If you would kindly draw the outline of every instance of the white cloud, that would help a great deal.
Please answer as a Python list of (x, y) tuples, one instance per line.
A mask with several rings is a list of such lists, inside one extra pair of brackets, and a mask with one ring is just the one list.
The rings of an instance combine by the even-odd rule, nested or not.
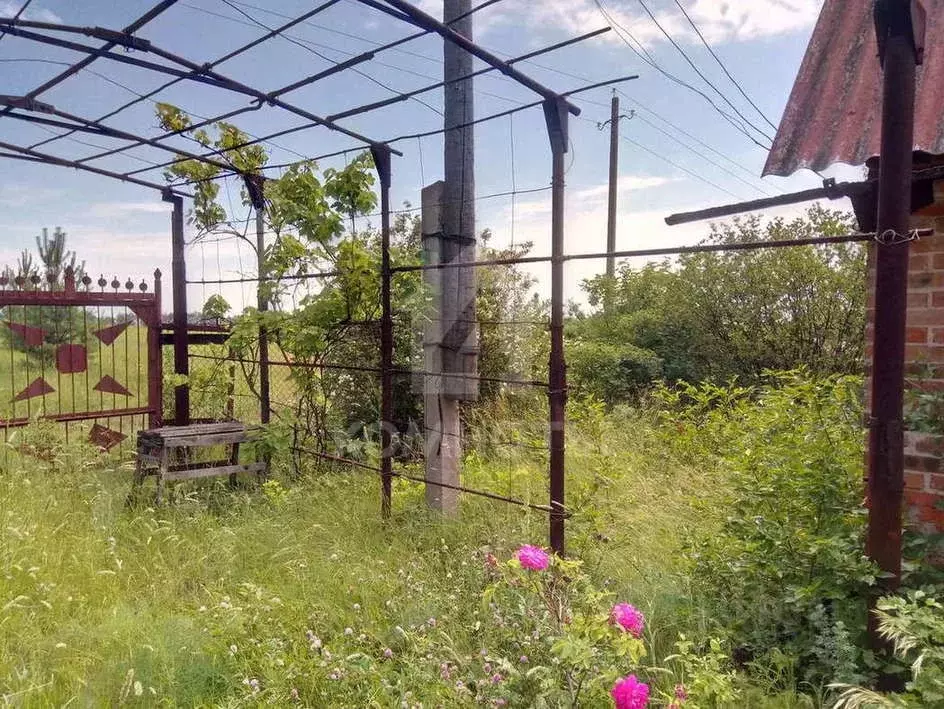
[[(785, 34), (810, 27), (816, 19), (824, 0), (681, 0), (686, 10), (709, 42), (718, 43), (749, 40)], [(595, 0), (507, 0), (495, 9), (489, 8), (477, 16), (477, 23), (486, 22), (483, 32), (500, 19), (515, 18), (533, 28), (558, 28), (572, 34), (585, 33), (608, 25), (607, 21)], [(667, 40), (637, 0), (603, 0), (603, 6), (612, 19), (645, 48)], [(686, 43), (699, 42), (697, 36), (679, 9), (669, 0), (648, 0), (647, 5), (658, 21), (674, 38)], [(613, 42), (621, 42), (615, 30), (600, 38)], [(431, 12), (437, 3), (433, 0), (425, 0), (420, 4)]]
[[(627, 192), (643, 190), (661, 186), (676, 181), (672, 179), (661, 177), (644, 177), (628, 175), (619, 176), (617, 184), (618, 193), (622, 194)], [(609, 183), (604, 184), (576, 191), (574, 197), (582, 202), (608, 197)]]
[(89, 205), (88, 214), (92, 217), (105, 219), (143, 213), (168, 213), (173, 205), (158, 201), (148, 202), (108, 202), (96, 203)]
[(38, 206), (46, 206), (53, 204), (65, 194), (64, 190), (47, 187), (40, 187), (15, 183), (0, 184), (0, 206), (18, 208)]
[[(23, 19), (43, 22), (56, 23), (63, 23), (62, 18), (52, 11), (45, 8), (41, 8), (30, 5), (24, 13), (19, 18)], [(12, 17), (16, 16), (22, 6), (22, 2), (18, 3), (12, 2), (8, 0), (0, 0), (0, 17)]]

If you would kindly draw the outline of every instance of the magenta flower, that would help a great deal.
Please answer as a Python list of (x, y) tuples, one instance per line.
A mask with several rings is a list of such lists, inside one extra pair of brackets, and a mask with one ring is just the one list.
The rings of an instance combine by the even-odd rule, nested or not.
[(677, 684), (674, 690), (674, 694), (675, 698), (681, 702), (685, 701), (688, 697), (687, 692), (683, 684)]
[(611, 615), (611, 622), (617, 625), (625, 631), (630, 633), (633, 637), (638, 638), (642, 635), (645, 621), (644, 616), (641, 612), (632, 605), (627, 603), (618, 603), (612, 608)]
[(530, 545), (524, 545), (517, 551), (517, 558), (522, 568), (535, 571), (543, 571), (549, 566), (549, 556), (542, 548)]
[(616, 709), (644, 709), (648, 706), (649, 698), (649, 687), (644, 683), (639, 681), (634, 674), (617, 681), (611, 691)]

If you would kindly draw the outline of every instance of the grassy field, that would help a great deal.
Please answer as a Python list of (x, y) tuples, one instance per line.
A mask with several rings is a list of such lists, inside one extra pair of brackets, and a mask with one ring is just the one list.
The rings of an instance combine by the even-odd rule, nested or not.
[[(409, 628), (435, 617), (460, 653), (478, 648), (473, 612), (479, 609), (484, 551), (506, 556), (522, 542), (540, 543), (547, 537), (544, 515), (495, 502), (464, 498), (461, 519), (448, 522), (426, 514), (419, 485), (397, 482), (393, 517), (386, 525), (379, 520), (379, 485), (372, 475), (337, 469), (273, 487), (232, 492), (213, 484), (180, 488), (174, 504), (160, 509), (130, 510), (124, 506), (130, 475), (127, 467), (109, 468), (88, 451), (73, 446), (58, 448), (56, 460), (46, 463), (6, 450), (0, 484), (0, 557), (5, 574), (0, 581), (0, 692), (9, 704), (39, 707), (58, 705), (236, 706), (286, 703), (295, 687), (307, 706), (396, 706), (411, 688), (411, 661), (388, 668), (391, 695), (362, 696), (347, 703), (322, 703), (327, 670), (296, 656), (308, 629), (345, 654), (394, 643), (395, 627)], [(665, 655), (675, 637), (673, 604), (683, 603), (684, 589), (672, 587), (671, 530), (686, 506), (685, 497), (700, 484), (695, 471), (654, 465), (643, 449), (631, 450), (613, 441), (620, 451), (600, 448), (574, 454), (571, 463), (577, 469), (606, 457), (622, 472), (607, 480), (578, 476), (574, 496), (593, 494), (601, 508), (571, 520), (572, 550), (620, 595), (635, 599), (651, 619), (652, 646)], [(514, 492), (544, 503), (542, 462), (516, 454), (496, 463), (473, 456), (467, 464), (467, 483), (485, 487), (513, 482)], [(260, 681), (265, 691), (255, 695), (245, 679)], [(612, 532), (603, 542), (599, 529)]]
[[(180, 484), (164, 507), (126, 507), (131, 468), (81, 445), (57, 442), (54, 426), (37, 426), (18, 431), (0, 458), (0, 692), (3, 703), (23, 707), (74, 706), (263, 706), (358, 707), (572, 706), (566, 702), (515, 703), (504, 687), (481, 679), (484, 670), (523, 682), (529, 668), (516, 666), (519, 651), (534, 663), (553, 654), (543, 641), (519, 634), (489, 590), (495, 579), (489, 558), (508, 559), (521, 544), (545, 544), (548, 523), (543, 513), (465, 495), (458, 520), (442, 519), (426, 512), (421, 485), (395, 480), (393, 517), (380, 521), (380, 485), (374, 473), (306, 460), (299, 478), (278, 462), (272, 480), (262, 486), (251, 480), (233, 491), (222, 480)], [(705, 641), (714, 632), (696, 600), (681, 550), (690, 531), (709, 537), (727, 514), (717, 497), (727, 474), (723, 464), (693, 464), (676, 455), (659, 426), (631, 412), (605, 413), (599, 406), (572, 406), (568, 455), (568, 550), (599, 590), (592, 597), (605, 606), (617, 600), (633, 603), (645, 614), (645, 656), (589, 660), (588, 672), (636, 672), (652, 686), (652, 707), (668, 707), (676, 681), (694, 682), (694, 671), (737, 691), (734, 700), (704, 702), (696, 706), (813, 707), (820, 701), (737, 674), (719, 654), (682, 663), (677, 657), (679, 633)], [(476, 444), (465, 458), (463, 484), (543, 504), (547, 503), (546, 454), (528, 447)], [(49, 453), (44, 460), (18, 453), (20, 443), (40, 441)], [(515, 428), (528, 440), (525, 422), (510, 409), (497, 411)], [(607, 688), (576, 706), (611, 706)], [(524, 604), (521, 616), (527, 624), (535, 611)], [(514, 580), (511, 598), (524, 587)]]

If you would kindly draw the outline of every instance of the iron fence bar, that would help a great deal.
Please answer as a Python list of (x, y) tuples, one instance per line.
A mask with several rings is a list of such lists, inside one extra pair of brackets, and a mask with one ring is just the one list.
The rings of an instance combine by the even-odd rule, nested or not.
[[(464, 374), (445, 374), (441, 372), (435, 372), (392, 367), (390, 370), (391, 374), (403, 376), (407, 375), (444, 377), (456, 379), (473, 379), (481, 382), (534, 387), (540, 388), (547, 387), (549, 383), (538, 380), (510, 379)], [(371, 373), (378, 374), (382, 373), (382, 367), (377, 367), (350, 365), (343, 365), (331, 363), (320, 364), (305, 362), (292, 362), (277, 360), (270, 360), (269, 365), (305, 369), (319, 369)], [(230, 361), (243, 364), (260, 364), (257, 360), (242, 358), (219, 357), (190, 353), (190, 359), (200, 359), (214, 361)]]
[[(62, 158), (43, 153), (30, 148), (0, 141), (0, 148), (20, 153), (37, 162), (64, 167), (70, 167), (75, 169), (89, 172), (114, 179), (135, 184), (164, 192), (169, 190), (176, 195), (194, 197), (191, 193), (182, 191), (172, 186), (162, 185), (128, 175), (92, 166), (84, 165), (75, 161)], [(4, 115), (0, 110), (0, 116)]]
[[(498, 70), (505, 75), (538, 94), (545, 100), (559, 100), (563, 95), (546, 87), (513, 67), (509, 63), (488, 51), (428, 14), (404, 0), (384, 0), (387, 4), (411, 18), (421, 28), (440, 35), (445, 40), (457, 46)], [(564, 100), (567, 110), (574, 115), (580, 115), (580, 108)]]
[[(466, 123), (451, 127), (450, 130), (459, 129), (495, 120), (542, 105), (544, 101), (537, 101), (525, 104)], [(251, 145), (311, 128), (314, 124), (307, 123), (260, 137), (232, 147), (231, 150)], [(614, 84), (637, 79), (639, 75), (629, 75), (581, 87), (565, 92), (563, 96), (571, 96)], [(447, 131), (443, 128), (421, 133), (400, 136), (382, 141), (387, 145), (397, 142), (443, 134)], [(230, 176), (237, 173), (230, 172), (217, 175), (211, 178), (203, 178), (172, 183), (172, 186), (192, 185), (212, 179)], [(317, 156), (311, 160), (317, 160), (344, 154), (351, 152), (351, 148)], [(124, 174), (133, 175), (156, 169), (156, 165), (131, 171)], [(289, 166), (298, 162), (285, 165), (275, 165), (269, 167), (273, 168)]]
[[(515, 498), (466, 487), (428, 480), (396, 471), (391, 471), (391, 477), (433, 486), (450, 489), (469, 494), (528, 508), (540, 512), (547, 513), (551, 511), (549, 507), (542, 505), (538, 505)], [(293, 452), (301, 453), (343, 464), (376, 473), (382, 473), (382, 468), (339, 456), (302, 447), (293, 447)]]
[(380, 376), (381, 398), (380, 423), (382, 454), (381, 463), (382, 501), (381, 510), (382, 518), (390, 518), (392, 506), (392, 461), (388, 452), (392, 442), (391, 433), (387, 424), (393, 420), (393, 383), (392, 376), (394, 347), (393, 334), (393, 315), (391, 285), (392, 280), (390, 255), (391, 237), (390, 211), (391, 155), (389, 149), (372, 148), (373, 159), (380, 180), (382, 221), (381, 230), (381, 321), (380, 344), (381, 369)]
[[(357, 115), (382, 108), (448, 85), (471, 79), (494, 71), (495, 67), (490, 66), (453, 79), (442, 81), (400, 94), (390, 98), (343, 111), (329, 116), (333, 121)], [(610, 31), (611, 27), (605, 27), (519, 56), (508, 60), (507, 63), (510, 65), (552, 52), (557, 50), (595, 37)]]
[[(175, 54), (161, 49), (153, 44), (148, 46), (147, 51), (186, 67), (191, 71), (184, 71), (124, 54), (107, 51), (101, 51), (89, 46), (19, 29), (14, 27), (8, 27), (7, 32), (41, 43), (90, 54), (97, 52), (102, 57), (157, 72), (170, 75), (182, 80), (193, 81), (210, 85), (225, 90), (250, 96), (261, 102), (272, 105), (311, 121), (313, 125), (323, 126), (359, 141), (368, 146), (380, 144), (374, 140), (286, 102), (208, 69)], [(391, 149), (396, 155), (403, 155), (398, 151)]]
[[(145, 414), (149, 412), (149, 407), (130, 407), (128, 408), (70, 413), (62, 414), (53, 414), (40, 417), (41, 419), (60, 423), (87, 421), (99, 419), (117, 418)], [(0, 428), (12, 428), (25, 426), (35, 421), (32, 416), (13, 419), (0, 419)]]
[[(493, 71), (494, 66), (471, 73), (466, 76), (426, 86), (416, 90), (400, 93), (390, 98), (327, 116), (326, 120), (335, 121), (354, 116), (407, 100), (423, 93), (460, 81), (465, 80)], [(354, 65), (356, 60), (364, 61), (363, 57), (371, 57), (376, 53), (403, 42), (399, 41), (383, 46), (352, 58), (334, 67), (271, 92), (265, 95), (273, 98), (298, 89), (339, 71), (341, 67), (347, 68)], [(611, 29), (607, 27), (510, 59), (509, 64), (526, 60), (597, 36)], [(177, 134), (193, 130), (222, 119), (209, 119), (187, 129), (168, 133), (155, 139), (159, 141)], [(136, 146), (129, 146), (81, 159), (84, 161), (106, 156)], [(258, 105), (230, 112), (226, 117), (231, 117), (240, 113), (256, 110)], [(137, 171), (132, 174), (175, 164), (176, 161), (172, 161)], [(415, 36), (426, 35), (425, 31)]]
[[(26, 94), (29, 98), (34, 99), (76, 74), (99, 58), (98, 52), (107, 51), (116, 46), (115, 42), (107, 42), (94, 53), (82, 59)], [(178, 0), (162, 0), (136, 20), (124, 28), (123, 32), (128, 34), (136, 32), (175, 4)], [(6, 115), (10, 109), (1, 109), (0, 116)]]
[[(839, 244), (871, 241), (876, 239), (876, 233), (864, 233), (847, 235), (758, 242), (749, 242), (729, 244), (703, 244), (699, 245), (577, 254), (566, 254), (560, 257), (564, 261), (602, 259), (610, 257), (623, 258), (678, 255), (700, 253), (770, 249), (817, 245)], [(391, 272), (398, 273), (465, 267), (477, 267), (508, 266), (521, 264), (547, 263), (553, 261), (553, 256), (529, 256), (518, 258), (497, 259), (457, 264), (413, 265), (393, 267)], [(920, 229), (913, 232), (918, 238), (935, 235), (935, 229)]]
[[(328, 0), (307, 13), (288, 22), (256, 40), (234, 50), (208, 65), (212, 68), (237, 56), (278, 34), (278, 33), (310, 18), (335, 4), (341, 0)], [(182, 79), (173, 79), (152, 90), (135, 98), (116, 109), (106, 114), (97, 120), (104, 120), (113, 116), (140, 102), (148, 99), (182, 81)], [(166, 138), (247, 112), (261, 108), (260, 104), (248, 107), (244, 107), (188, 127), (182, 130), (165, 133), (161, 139)], [(78, 162), (83, 162), (108, 156), (136, 146), (123, 146), (112, 150), (81, 158)], [(42, 142), (46, 143), (57, 139), (65, 136), (58, 136)]]
[[(316, 82), (368, 60), (377, 54), (428, 34), (426, 31), (421, 31), (353, 57), (315, 74), (271, 92), (272, 96), (279, 96)], [(237, 49), (209, 64), (210, 69), (217, 66), (298, 24), (307, 20), (341, 0), (329, 0), (313, 10), (276, 28), (254, 41)], [(240, 108), (200, 122), (183, 129), (166, 133), (155, 139), (162, 140), (252, 111), (259, 110), (261, 104)], [(181, 79), (175, 79), (128, 103), (99, 120), (103, 120), (178, 83)], [(79, 159), (80, 163), (109, 156), (137, 146), (120, 146), (119, 148)], [(474, 13), (502, 0), (487, 0), (457, 19)]]

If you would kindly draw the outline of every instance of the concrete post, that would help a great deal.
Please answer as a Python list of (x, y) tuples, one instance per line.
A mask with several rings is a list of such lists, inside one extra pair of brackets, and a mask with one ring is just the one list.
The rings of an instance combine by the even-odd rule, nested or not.
[[(458, 509), (458, 491), (441, 487), (437, 483), (458, 486), (461, 445), (458, 401), (446, 391), (443, 374), (443, 336), (450, 323), (444, 321), (442, 312), (444, 275), (455, 269), (439, 270), (432, 269), (422, 272), (430, 301), (423, 337), (424, 362), (423, 390), (424, 402), (424, 449), (426, 465), (426, 500), (430, 508), (447, 515), (454, 515)], [(441, 181), (424, 188), (422, 192), (422, 234), (424, 263), (431, 266), (443, 263), (443, 243), (442, 204), (445, 184)]]

